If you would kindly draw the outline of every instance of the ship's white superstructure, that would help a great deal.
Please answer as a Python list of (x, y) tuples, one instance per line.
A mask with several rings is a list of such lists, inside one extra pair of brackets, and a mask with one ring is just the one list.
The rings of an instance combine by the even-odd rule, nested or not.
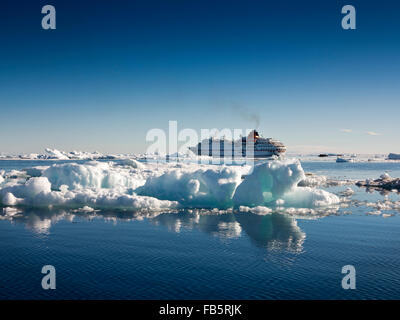
[(217, 157), (248, 157), (252, 158), (269, 157), (276, 155), (278, 156), (286, 152), (286, 148), (280, 141), (270, 138), (262, 138), (257, 131), (253, 129), (247, 137), (243, 137), (234, 141), (223, 139), (210, 138), (204, 140), (193, 147), (188, 148), (197, 155), (203, 155)]

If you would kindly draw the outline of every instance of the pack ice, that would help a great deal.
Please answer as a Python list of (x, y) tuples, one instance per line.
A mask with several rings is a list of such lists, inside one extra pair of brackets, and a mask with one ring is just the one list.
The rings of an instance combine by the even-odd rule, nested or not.
[(331, 205), (339, 202), (339, 197), (320, 189), (297, 186), (306, 177), (299, 160), (268, 161), (252, 166), (243, 166), (209, 165), (193, 163), (141, 163), (132, 159), (128, 159), (117, 162), (106, 162), (92, 161), (81, 164), (73, 163), (57, 164), (47, 167), (39, 167), (6, 173), (0, 171), (0, 205), (5, 206), (44, 206), (108, 208), (134, 210), (164, 210), (184, 208), (237, 208), (241, 206), (254, 207), (286, 207), (311, 208)]

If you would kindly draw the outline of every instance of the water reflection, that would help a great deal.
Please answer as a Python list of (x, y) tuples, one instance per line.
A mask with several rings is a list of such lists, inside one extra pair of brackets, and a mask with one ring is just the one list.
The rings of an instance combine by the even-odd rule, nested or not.
[(285, 250), (299, 252), (303, 251), (303, 245), (306, 235), (297, 225), (297, 220), (291, 217), (277, 213), (265, 216), (260, 216), (253, 214), (244, 214), (244, 213), (236, 216), (237, 221), (239, 222), (243, 229), (249, 236), (250, 238), (256, 245), (266, 247), (272, 250)]
[(158, 216), (152, 220), (155, 223), (163, 225), (172, 231), (179, 232), (183, 229), (191, 230), (196, 229), (211, 235), (217, 236), (223, 239), (237, 238), (246, 234), (255, 245), (273, 250), (286, 250), (300, 252), (303, 248), (303, 243), (305, 239), (305, 233), (298, 227), (297, 222), (294, 218), (284, 215), (276, 213), (264, 216), (250, 213), (210, 214), (188, 213), (180, 213), (178, 214), (165, 214)]
[(53, 210), (44, 210), (31, 209), (22, 211), (20, 210), (4, 211), (0, 216), (0, 220), (7, 220), (13, 223), (22, 224), (35, 233), (45, 235), (50, 233), (51, 226), (62, 220), (73, 222), (80, 220), (102, 219), (116, 223), (119, 221), (148, 220), (153, 224), (162, 226), (173, 232), (179, 233), (183, 231), (198, 230), (212, 236), (216, 236), (224, 240), (234, 239), (244, 236), (248, 236), (252, 243), (260, 247), (266, 248), (269, 250), (279, 250), (295, 252), (301, 252), (306, 235), (298, 226), (295, 218), (283, 214), (275, 213), (268, 215), (259, 215), (247, 212), (237, 213), (227, 213), (223, 214), (217, 213), (187, 212), (165, 213), (160, 213), (150, 212), (146, 213), (140, 212), (131, 213), (110, 211), (86, 212), (79, 211)]

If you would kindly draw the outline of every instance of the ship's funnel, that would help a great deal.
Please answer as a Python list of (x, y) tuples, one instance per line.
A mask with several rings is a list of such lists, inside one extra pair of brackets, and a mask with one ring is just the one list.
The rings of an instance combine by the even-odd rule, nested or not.
[(247, 140), (250, 141), (254, 141), (258, 139), (259, 137), (259, 135), (257, 131), (256, 130), (252, 130), (247, 137)]

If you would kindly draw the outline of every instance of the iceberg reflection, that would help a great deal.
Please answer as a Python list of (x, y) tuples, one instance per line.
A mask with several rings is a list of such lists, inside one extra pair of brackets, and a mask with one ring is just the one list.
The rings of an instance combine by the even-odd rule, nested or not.
[(265, 215), (259, 215), (248, 212), (224, 213), (203, 212), (199, 211), (168, 213), (99, 211), (90, 213), (77, 210), (47, 210), (30, 209), (23, 211), (11, 211), (3, 210), (3, 214), (0, 214), (0, 220), (7, 220), (13, 223), (21, 223), (36, 234), (49, 234), (51, 226), (62, 220), (73, 222), (77, 218), (88, 221), (95, 219), (101, 219), (115, 223), (119, 221), (131, 221), (148, 219), (152, 224), (162, 226), (173, 232), (179, 233), (185, 230), (197, 230), (224, 240), (233, 239), (244, 236), (248, 236), (252, 243), (257, 246), (272, 250), (298, 252), (302, 252), (306, 235), (299, 227), (295, 218), (277, 213)]
[[(306, 236), (304, 232), (298, 227), (296, 219), (289, 216), (277, 213), (273, 213), (269, 215), (260, 215), (249, 213), (210, 214), (190, 213), (185, 213), (175, 214), (169, 213), (158, 216), (151, 220), (157, 224), (166, 226), (171, 231), (179, 232), (184, 228), (188, 230), (195, 229), (225, 239), (237, 238), (246, 234), (256, 246), (267, 248), (269, 250), (283, 250), (301, 253)], [(179, 230), (175, 229), (178, 222), (179, 224)]]

